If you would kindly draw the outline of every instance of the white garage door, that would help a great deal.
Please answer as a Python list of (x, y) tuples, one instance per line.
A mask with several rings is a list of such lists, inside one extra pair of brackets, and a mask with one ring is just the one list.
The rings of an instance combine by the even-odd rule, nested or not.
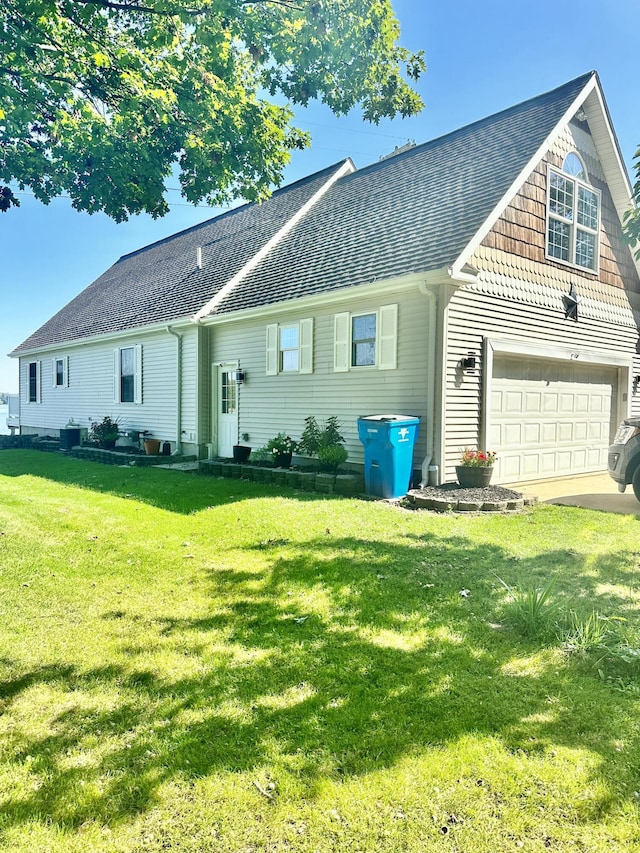
[(613, 420), (612, 407), (616, 399), (617, 370), (608, 367), (571, 362), (533, 359), (526, 357), (495, 355), (493, 371), (489, 441), (489, 449), (498, 451), (499, 459), (493, 482), (515, 482), (605, 470), (607, 466), (607, 449), (611, 439)]

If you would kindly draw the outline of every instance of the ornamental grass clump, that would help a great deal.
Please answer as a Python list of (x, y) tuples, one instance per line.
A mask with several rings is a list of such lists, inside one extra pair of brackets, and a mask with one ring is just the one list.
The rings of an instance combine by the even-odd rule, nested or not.
[(497, 458), (497, 453), (493, 451), (482, 451), (465, 448), (462, 454), (459, 465), (467, 467), (489, 467), (493, 466)]

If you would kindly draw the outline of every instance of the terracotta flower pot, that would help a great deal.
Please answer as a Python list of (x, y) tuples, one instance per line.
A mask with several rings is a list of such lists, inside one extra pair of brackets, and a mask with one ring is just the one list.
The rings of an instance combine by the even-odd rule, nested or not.
[(158, 439), (149, 438), (151, 439), (145, 439), (144, 443), (145, 451), (146, 455), (158, 455), (160, 450), (161, 441)]
[(459, 485), (465, 488), (479, 488), (489, 486), (493, 472), (493, 466), (456, 466), (456, 473)]

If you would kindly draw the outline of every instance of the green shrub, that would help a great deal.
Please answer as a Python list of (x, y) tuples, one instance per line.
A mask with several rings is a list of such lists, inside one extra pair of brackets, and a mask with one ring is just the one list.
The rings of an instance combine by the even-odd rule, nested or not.
[(341, 464), (345, 462), (348, 457), (348, 453), (344, 445), (345, 440), (340, 431), (340, 425), (337, 416), (331, 416), (320, 426), (314, 416), (308, 416), (305, 420), (305, 426), (298, 447), (299, 452), (311, 456), (317, 457), (322, 469), (335, 472)]

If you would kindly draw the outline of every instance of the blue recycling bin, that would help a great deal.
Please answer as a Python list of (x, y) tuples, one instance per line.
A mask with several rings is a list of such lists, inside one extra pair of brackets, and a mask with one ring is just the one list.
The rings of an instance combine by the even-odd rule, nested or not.
[(407, 492), (410, 484), (413, 462), (413, 452), (420, 422), (420, 417), (393, 414), (363, 416), (358, 419), (358, 431), (360, 440), (364, 447), (365, 469), (365, 488), (367, 494), (392, 499), (403, 497)]

